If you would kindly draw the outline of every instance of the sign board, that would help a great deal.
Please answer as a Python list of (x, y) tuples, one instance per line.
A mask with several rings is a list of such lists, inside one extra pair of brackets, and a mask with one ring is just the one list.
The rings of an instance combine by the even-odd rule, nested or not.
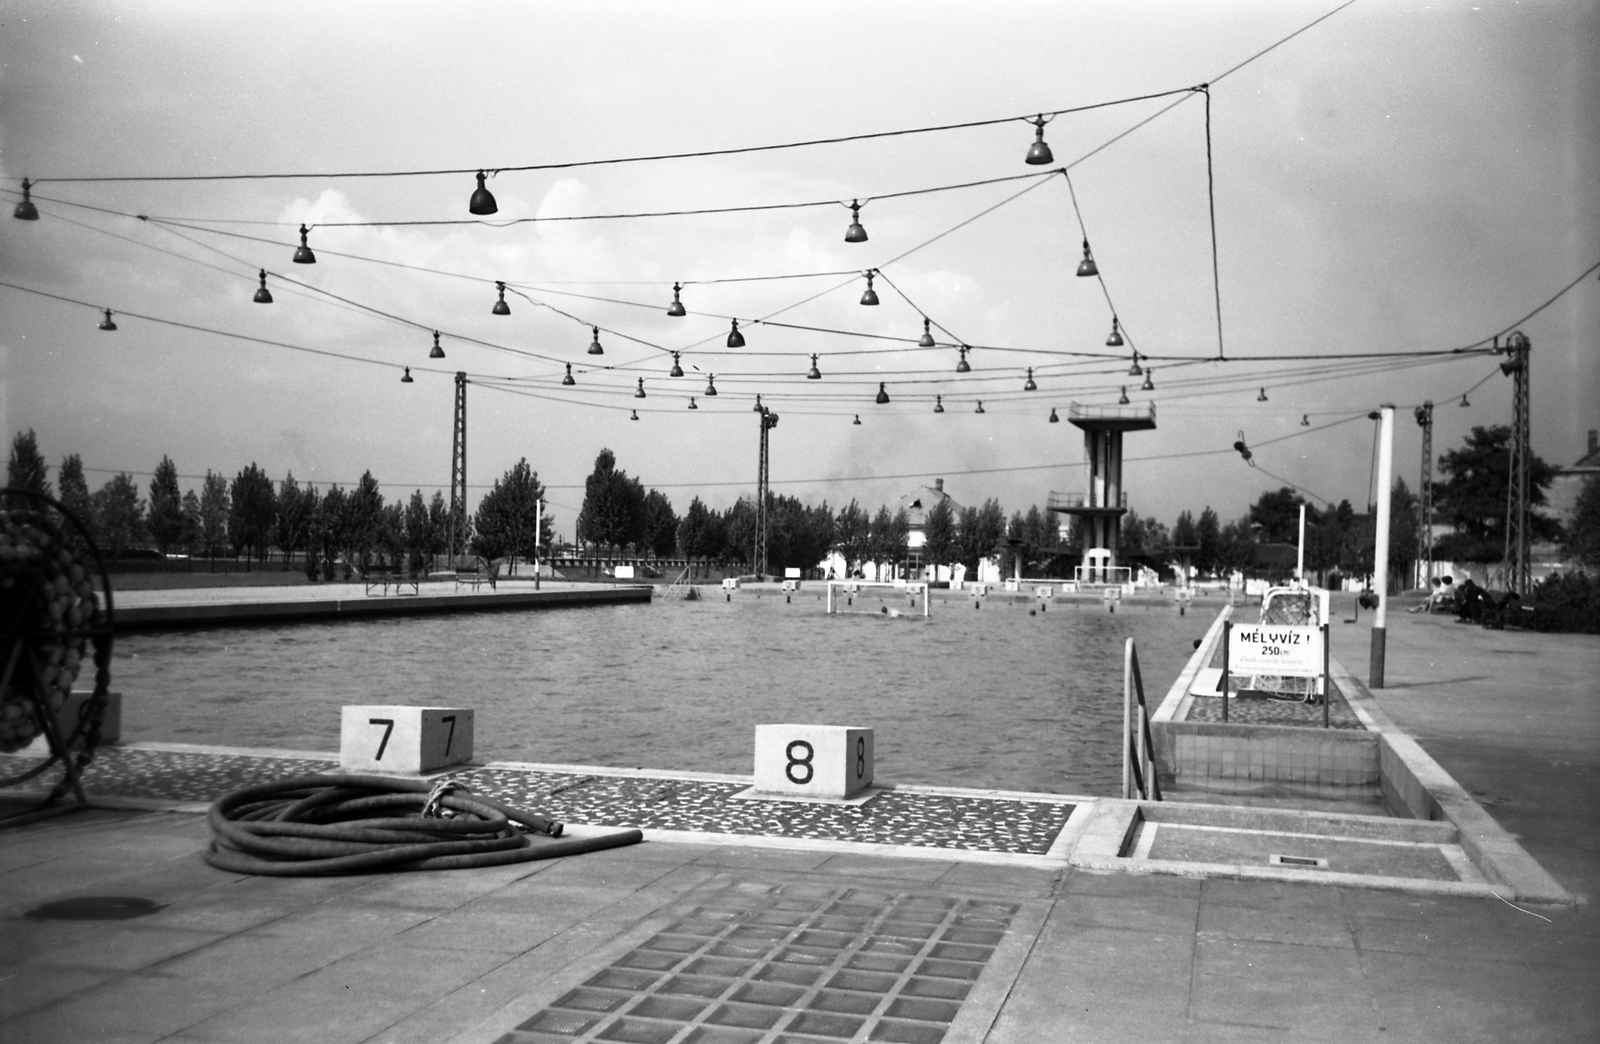
[(801, 579), (801, 569), (798, 567), (785, 567), (785, 578), (790, 579), (797, 580)]
[(1234, 625), (1228, 629), (1228, 670), (1234, 674), (1253, 674), (1298, 677), (1321, 677), (1324, 669), (1324, 635), (1318, 626), (1257, 625)]

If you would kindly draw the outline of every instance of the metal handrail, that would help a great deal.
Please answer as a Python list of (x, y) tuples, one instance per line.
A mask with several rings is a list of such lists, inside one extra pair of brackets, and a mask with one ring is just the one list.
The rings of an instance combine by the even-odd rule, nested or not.
[(1127, 638), (1125, 646), (1123, 749), (1123, 798), (1132, 799), (1136, 794), (1143, 800), (1162, 800), (1152, 734), (1134, 638)]

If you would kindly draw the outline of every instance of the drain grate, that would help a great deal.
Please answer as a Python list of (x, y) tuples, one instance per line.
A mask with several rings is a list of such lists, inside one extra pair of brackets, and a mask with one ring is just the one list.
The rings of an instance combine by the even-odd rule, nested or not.
[(585, 1044), (614, 1041), (629, 1044), (820, 1044), (849, 1041), (940, 1044), (1019, 908), (1018, 904), (944, 896), (810, 885), (776, 886), (742, 884), (719, 893), (501, 1037), (497, 1044)]
[(1327, 858), (1276, 854), (1268, 854), (1268, 865), (1294, 868), (1327, 869), (1329, 865)]

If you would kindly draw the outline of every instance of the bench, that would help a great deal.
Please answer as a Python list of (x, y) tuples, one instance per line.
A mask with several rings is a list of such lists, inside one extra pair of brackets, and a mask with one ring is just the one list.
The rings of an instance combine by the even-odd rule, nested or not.
[(480, 558), (469, 564), (458, 564), (455, 575), (455, 584), (457, 589), (464, 585), (471, 586), (475, 591), (482, 583), (487, 583), (494, 591), (499, 573), (499, 562), (484, 563)]
[(420, 595), (419, 583), (415, 575), (407, 575), (389, 566), (372, 566), (363, 571), (362, 578), (366, 595), (371, 597), (376, 589), (380, 595), (386, 596), (392, 586), (397, 596), (405, 594), (408, 587), (411, 595)]

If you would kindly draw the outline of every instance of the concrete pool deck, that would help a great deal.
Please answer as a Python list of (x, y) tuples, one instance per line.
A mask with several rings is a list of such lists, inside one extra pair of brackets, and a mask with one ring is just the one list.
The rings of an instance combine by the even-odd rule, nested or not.
[[(1600, 1034), (1600, 999), (1592, 987), (1600, 937), (1591, 906), (1514, 908), (1495, 899), (1413, 894), (1288, 879), (1255, 881), (1116, 873), (923, 851), (908, 859), (891, 848), (706, 834), (543, 863), (444, 873), (313, 879), (248, 878), (211, 869), (198, 859), (210, 836), (203, 816), (95, 809), (0, 835), (0, 1041), (576, 1041), (747, 1042), (857, 1040), (1030, 1042), (1065, 1039), (1146, 1041), (1583, 1040)], [(1485, 632), (1436, 618), (1399, 617), (1389, 628), (1389, 686), (1372, 694), (1570, 891), (1592, 895), (1600, 877), (1593, 827), (1600, 770), (1600, 641), (1587, 637)], [(80, 895), (140, 896), (163, 906), (145, 918), (105, 922), (31, 920), (24, 915), (43, 902)]]

